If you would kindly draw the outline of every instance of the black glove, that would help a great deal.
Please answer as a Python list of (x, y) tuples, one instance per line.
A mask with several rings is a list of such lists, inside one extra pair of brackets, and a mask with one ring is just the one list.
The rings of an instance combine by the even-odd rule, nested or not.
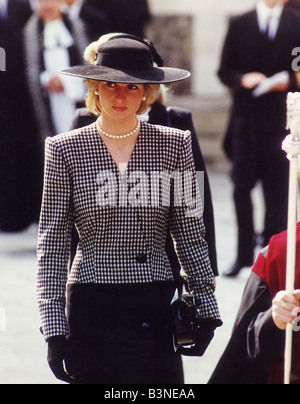
[(48, 347), (47, 360), (50, 367), (53, 373), (57, 379), (64, 381), (73, 385), (74, 381), (66, 372), (64, 366), (64, 360), (66, 356), (67, 348), (67, 342), (65, 336), (55, 336), (47, 339)]
[(203, 356), (210, 343), (214, 336), (214, 330), (222, 324), (214, 320), (200, 320), (195, 327), (194, 334), (193, 336), (195, 341), (195, 345), (189, 348), (180, 347), (177, 352), (185, 356), (199, 356), (199, 357)]

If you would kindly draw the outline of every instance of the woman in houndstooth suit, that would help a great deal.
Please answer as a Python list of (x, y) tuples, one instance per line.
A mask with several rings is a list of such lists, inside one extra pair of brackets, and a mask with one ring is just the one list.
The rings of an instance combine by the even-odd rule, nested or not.
[[(37, 291), (43, 334), (48, 344), (48, 362), (56, 377), (67, 382), (85, 384), (97, 383), (136, 384), (177, 384), (184, 383), (180, 351), (174, 352), (171, 330), (168, 321), (169, 308), (175, 289), (171, 268), (164, 248), (168, 229), (170, 227), (184, 276), (197, 305), (199, 320), (197, 343), (188, 354), (202, 355), (221, 321), (214, 293), (213, 274), (209, 260), (207, 245), (203, 237), (205, 232), (192, 152), (190, 133), (140, 122), (136, 116), (154, 102), (160, 84), (183, 80), (190, 74), (182, 69), (153, 67), (152, 53), (148, 47), (132, 39), (115, 39), (99, 46), (94, 64), (66, 70), (64, 74), (85, 78), (88, 89), (87, 106), (100, 118), (91, 125), (46, 140), (44, 190), (39, 230)], [(71, 234), (74, 223), (79, 234), (79, 243), (71, 271), (68, 273)]]

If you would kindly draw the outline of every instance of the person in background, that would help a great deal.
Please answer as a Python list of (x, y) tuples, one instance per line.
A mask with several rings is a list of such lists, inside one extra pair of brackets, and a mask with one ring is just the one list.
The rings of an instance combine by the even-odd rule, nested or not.
[(27, 117), (27, 121), (31, 126), (31, 130), (35, 135), (35, 146), (30, 154), (31, 158), (35, 163), (37, 169), (31, 181), (37, 184), (35, 193), (31, 194), (32, 203), (38, 206), (37, 211), (40, 212), (40, 207), (42, 192), (44, 148), (44, 142), (45, 138), (68, 130), (74, 113), (77, 107), (83, 104), (85, 91), (83, 82), (77, 81), (67, 77), (61, 78), (58, 73), (61, 69), (80, 64), (82, 60), (82, 53), (89, 41), (85, 24), (80, 19), (72, 18), (62, 12), (63, 0), (34, 0), (34, 13), (23, 28), (23, 38), (25, 81), (28, 89), (30, 106), (33, 113)]
[[(290, 383), (295, 384), (300, 384), (300, 336), (299, 332), (300, 296), (300, 221), (296, 225), (296, 245), (295, 290), (293, 294), (286, 292), (287, 240), (287, 230), (272, 237), (268, 245), (259, 254), (254, 264), (243, 294), (242, 300), (234, 326), (231, 338), (209, 381), (209, 384), (284, 384), (284, 367), (285, 333), (288, 324), (292, 323), (294, 328), (291, 376)], [(298, 182), (300, 185), (300, 164), (298, 170)]]
[(245, 289), (231, 338), (214, 372), (210, 379), (209, 384), (284, 384), (284, 354), (285, 330), (288, 323), (294, 323), (297, 332), (294, 332), (291, 384), (300, 384), (300, 342), (299, 325), (300, 303), (300, 261), (298, 252), (300, 251), (300, 223), (298, 223), (296, 245), (297, 256), (296, 263), (295, 292), (291, 294), (285, 291), (287, 243), (287, 235), (286, 231), (272, 237), (269, 244), (259, 255), (254, 265)]
[[(25, 82), (22, 41), (22, 29), (32, 13), (29, 0), (2, 0), (0, 4), (0, 40), (1, 54), (0, 89), (0, 216), (0, 231), (7, 232), (16, 232), (25, 230), (31, 223), (37, 220), (37, 209), (32, 202), (35, 184), (31, 182), (37, 168), (31, 158), (31, 154), (35, 147), (35, 140), (34, 133), (28, 122), (28, 117), (31, 113), (29, 98)], [(18, 110), (16, 120), (16, 106), (23, 105)]]
[(91, 3), (89, 3), (85, 0), (64, 0), (67, 7), (66, 11), (72, 19), (81, 19), (86, 25), (87, 30), (89, 39), (89, 42), (96, 40), (100, 36), (108, 32), (109, 28), (108, 20), (108, 16), (100, 8), (95, 6)]
[(24, 39), (25, 67), (30, 94), (40, 138), (44, 140), (47, 136), (63, 132), (68, 129), (78, 102), (82, 102), (84, 95), (84, 88), (83, 83), (78, 83), (60, 78), (58, 73), (61, 69), (76, 65), (82, 62), (81, 52), (88, 42), (86, 27), (79, 19), (71, 19), (62, 13), (63, 0), (36, 0), (36, 11), (23, 29)]
[(228, 276), (236, 276), (242, 268), (252, 266), (254, 259), (254, 252), (257, 242), (254, 226), (251, 192), (258, 181), (262, 184), (266, 210), (263, 233), (259, 244), (266, 246), (271, 236), (285, 230), (287, 221), (288, 163), (285, 153), (280, 148), (286, 133), (286, 101), (288, 91), (299, 91), (292, 65), (292, 50), (300, 44), (300, 17), (287, 8), (288, 0), (258, 0), (255, 9), (241, 16), (236, 17), (231, 20), (222, 55), (220, 68), (218, 73), (221, 80), (233, 93), (233, 103), (229, 125), (224, 144), (225, 151), (232, 163), (232, 179), (234, 186), (234, 199), (238, 228), (238, 243), (236, 260), (232, 267), (224, 274)]
[[(166, 89), (161, 86), (157, 99), (140, 119), (149, 123), (177, 128), (183, 130), (190, 130), (192, 135), (192, 147), (196, 171), (205, 174), (201, 180), (204, 184), (204, 193), (203, 198), (204, 208), (203, 217), (206, 230), (205, 239), (208, 244), (210, 261), (215, 276), (219, 275), (218, 268), (215, 235), (215, 231), (214, 214), (209, 179), (198, 139), (193, 123), (192, 114), (187, 110), (177, 107), (167, 107), (165, 104), (165, 97)], [(164, 63), (162, 58), (151, 41), (134, 36), (123, 33), (114, 33), (98, 38), (100, 39), (90, 45), (85, 53), (84, 57), (87, 62), (92, 63), (95, 58), (98, 46), (108, 40), (112, 40), (118, 38), (129, 38), (140, 41), (150, 47), (155, 65), (159, 67), (163, 67)], [(70, 130), (73, 130), (94, 123), (98, 116), (94, 114), (87, 108), (81, 108), (76, 111)], [(166, 247), (169, 258), (172, 265), (173, 273), (179, 281), (180, 267), (174, 248), (170, 233), (168, 233)], [(72, 252), (71, 263), (75, 255), (78, 235), (74, 232), (73, 237)]]

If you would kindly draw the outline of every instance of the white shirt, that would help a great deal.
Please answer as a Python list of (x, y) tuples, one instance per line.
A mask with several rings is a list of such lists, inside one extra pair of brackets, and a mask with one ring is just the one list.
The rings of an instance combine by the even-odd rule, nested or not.
[(284, 6), (279, 4), (272, 8), (268, 8), (263, 0), (259, 0), (256, 7), (258, 19), (259, 28), (261, 33), (266, 33), (268, 29), (269, 24), (269, 38), (274, 39), (277, 33)]

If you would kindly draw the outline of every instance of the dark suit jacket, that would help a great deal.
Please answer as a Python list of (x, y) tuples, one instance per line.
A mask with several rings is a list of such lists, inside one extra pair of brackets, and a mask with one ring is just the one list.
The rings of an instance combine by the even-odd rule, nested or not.
[[(9, 0), (8, 2), (7, 9), (7, 25), (12, 26), (18, 31), (22, 28), (32, 13), (32, 8), (31, 8), (29, 0), (12, 0), (14, 1)], [(3, 28), (4, 24), (5, 23), (1, 22), (1, 29)], [(11, 29), (10, 31), (11, 35), (13, 33)]]
[(86, 3), (88, 2), (83, 2), (82, 7), (80, 11), (79, 18), (83, 20), (87, 27), (88, 35), (91, 42), (98, 40), (100, 36), (109, 32), (109, 24), (108, 15), (103, 11), (97, 7), (92, 4)]
[[(1, 85), (0, 87), (1, 101), (2, 99), (2, 93), (4, 97), (7, 91), (14, 91), (18, 89), (18, 92), (24, 91), (19, 89), (20, 84), (24, 86), (24, 79), (23, 75), (24, 69), (22, 56), (21, 33), (23, 27), (32, 13), (32, 9), (28, 0), (15, 0), (13, 1), (8, 1), (7, 10), (7, 15), (5, 19), (0, 19), (0, 46), (5, 49), (6, 55), (6, 71), (0, 73), (0, 81)], [(15, 121), (15, 110), (13, 115)]]
[[(194, 127), (191, 113), (185, 109), (174, 107), (168, 109), (162, 105), (157, 103), (153, 105), (149, 115), (149, 123), (177, 128), (183, 130), (190, 130), (192, 135), (192, 145), (196, 171), (204, 172), (204, 222), (206, 229), (205, 239), (208, 244), (210, 260), (215, 276), (218, 276), (218, 269), (215, 236), (214, 214), (210, 186), (205, 164)], [(89, 125), (97, 119), (87, 108), (77, 109), (72, 125), (71, 129), (74, 129)], [(172, 264), (173, 273), (179, 273), (180, 268), (171, 237), (169, 233), (166, 244), (167, 253)]]
[[(28, 0), (14, 0), (8, 2), (7, 15), (6, 19), (0, 21), (0, 46), (5, 50), (6, 58), (6, 70), (0, 72), (0, 196), (0, 229), (7, 231), (17, 231), (25, 228), (36, 218), (32, 200), (32, 194), (34, 186), (32, 179), (36, 168), (31, 157), (34, 152), (34, 131), (27, 120), (30, 115), (30, 104), (27, 91), (24, 70), (22, 40), (22, 28), (30, 16), (32, 11)], [(18, 112), (16, 117), (16, 107)]]
[(106, 13), (109, 19), (109, 32), (120, 32), (132, 34), (140, 37), (144, 37), (144, 26), (150, 19), (150, 14), (147, 0), (87, 0), (88, 3), (92, 4), (105, 13)]
[(229, 158), (236, 162), (236, 156), (240, 159), (255, 159), (262, 150), (264, 154), (276, 153), (281, 150), (281, 144), (286, 132), (286, 101), (287, 93), (273, 92), (255, 99), (250, 91), (242, 88), (240, 82), (243, 75), (250, 72), (262, 72), (268, 77), (285, 70), (290, 73), (291, 84), (288, 91), (298, 91), (294, 73), (292, 69), (292, 49), (300, 44), (300, 18), (285, 6), (276, 37), (273, 41), (269, 41), (260, 33), (256, 10), (247, 13), (231, 20), (222, 55), (220, 68), (218, 74), (222, 82), (233, 91), (233, 103), (230, 122), (225, 141), (225, 150)]
[(288, 7), (299, 13), (300, 13), (300, 1), (298, 0), (290, 0), (287, 6)]

